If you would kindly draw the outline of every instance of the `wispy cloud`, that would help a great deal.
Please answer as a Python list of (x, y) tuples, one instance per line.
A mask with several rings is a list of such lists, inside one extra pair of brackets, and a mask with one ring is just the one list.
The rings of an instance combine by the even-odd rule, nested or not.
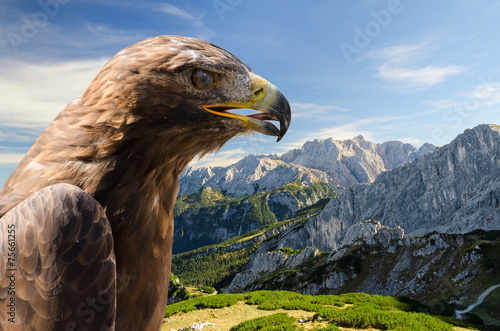
[(463, 113), (478, 109), (482, 109), (500, 104), (500, 82), (492, 80), (492, 75), (488, 79), (480, 77), (480, 83), (470, 90), (457, 93), (455, 98), (449, 98), (425, 101), (424, 103), (433, 107), (436, 111), (452, 109)]
[(215, 32), (210, 28), (203, 22), (203, 14), (196, 14), (189, 12), (171, 4), (166, 3), (158, 6), (158, 11), (159, 11), (186, 21), (190, 24), (198, 29), (197, 33), (197, 37), (204, 39), (209, 39), (215, 35)]
[(106, 61), (105, 59), (96, 59), (94, 60), (75, 60), (63, 62), (45, 64), (29, 63), (11, 60), (0, 61), (0, 70), (3, 74), (0, 78), (0, 88), (2, 95), (0, 102), (0, 117), (5, 125), (21, 127), (36, 127), (45, 126), (70, 102), (80, 96), (98, 71)]
[[(351, 139), (357, 136), (361, 135), (367, 140), (377, 142), (388, 140), (383, 134), (383, 132), (390, 132), (394, 133), (400, 130), (399, 133), (407, 134), (406, 130), (402, 130), (408, 121), (412, 122), (415, 118), (427, 116), (433, 113), (433, 111), (427, 111), (425, 112), (418, 112), (404, 115), (394, 116), (379, 116), (359, 119), (355, 120), (345, 121), (341, 124), (333, 126), (321, 128), (313, 132), (309, 132), (305, 134), (299, 139), (289, 143), (283, 146), (285, 150), (296, 148), (300, 148), (305, 142), (316, 139), (325, 139), (332, 138), (335, 140), (342, 140)], [(403, 136), (399, 137), (392, 137), (388, 139), (399, 140), (416, 146), (421, 145), (424, 141), (418, 139)]]
[(382, 78), (383, 80), (401, 88), (408, 89), (425, 90), (443, 82), (451, 76), (464, 72), (467, 68), (460, 65), (455, 65), (427, 64), (427, 59), (431, 53), (435, 52), (439, 49), (430, 42), (420, 42), (418, 43), (398, 45), (375, 50), (368, 55), (376, 61), (375, 69), (378, 77)]
[(170, 4), (163, 4), (158, 8), (162, 11), (171, 15), (177, 16), (184, 19), (197, 23), (201, 22), (201, 17), (197, 17), (190, 13)]
[(426, 89), (442, 82), (450, 76), (464, 71), (463, 67), (455, 65), (447, 66), (442, 66), (432, 65), (414, 69), (402, 67), (395, 67), (391, 62), (386, 62), (378, 68), (379, 71), (378, 76), (386, 80), (397, 83), (398, 82), (403, 83), (406, 88)]
[(98, 37), (104, 41), (109, 44), (123, 44), (127, 45), (132, 44), (148, 37), (147, 33), (138, 32), (131, 29), (127, 29), (127, 30), (115, 28), (109, 25), (105, 24), (99, 24), (87, 23), (87, 30), (94, 35)]
[[(461, 93), (461, 96), (464, 98), (463, 103), (468, 103), (473, 107), (474, 103), (477, 108), (483, 107), (487, 107), (495, 105), (500, 104), (500, 82), (494, 82), (490, 83), (484, 82), (475, 87), (472, 91)], [(473, 100), (476, 98), (477, 102)]]
[(305, 118), (303, 117), (316, 118), (314, 117), (320, 118), (324, 120), (323, 116), (327, 116), (336, 115), (350, 111), (350, 109), (333, 105), (324, 105), (313, 103), (306, 103), (292, 102), (290, 105), (293, 110), (293, 117), (296, 118)]
[(193, 159), (189, 165), (196, 168), (202, 167), (213, 166), (221, 166), (223, 167), (228, 166), (237, 162), (247, 155), (249, 151), (241, 148), (237, 148), (239, 149), (235, 149), (223, 151), (213, 154), (206, 155), (201, 159), (197, 158)]

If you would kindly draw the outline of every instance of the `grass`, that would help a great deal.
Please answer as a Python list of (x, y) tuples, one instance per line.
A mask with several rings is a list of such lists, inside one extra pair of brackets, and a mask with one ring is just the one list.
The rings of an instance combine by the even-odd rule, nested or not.
[[(243, 322), (265, 316), (269, 316), (278, 313), (285, 313), (293, 317), (298, 321), (301, 317), (310, 320), (307, 324), (311, 329), (314, 327), (323, 327), (328, 324), (317, 321), (313, 322), (312, 319), (315, 313), (297, 310), (291, 311), (281, 309), (264, 311), (253, 305), (248, 305), (243, 302), (239, 302), (232, 306), (219, 309), (202, 309), (186, 313), (182, 313), (171, 316), (165, 319), (162, 329), (169, 331), (172, 329), (178, 330), (192, 325), (197, 322), (202, 321), (202, 322), (209, 321), (217, 324), (213, 330), (229, 331), (231, 327), (233, 327)], [(296, 326), (300, 325), (297, 321)]]
[(296, 255), (302, 251), (302, 249), (297, 249), (295, 250), (288, 247), (284, 247), (280, 249), (279, 250), (279, 251), (288, 256)]
[(432, 330), (438, 331), (466, 330), (455, 325), (463, 325), (463, 321), (457, 321), (449, 316), (444, 320), (433, 315), (415, 312), (422, 307), (418, 303), (391, 297), (353, 293), (341, 295), (302, 295), (294, 292), (280, 291), (257, 291), (244, 294), (222, 294), (204, 297), (199, 297), (172, 305), (167, 306), (165, 322), (162, 330), (180, 329), (191, 326), (196, 322), (211, 322), (215, 324), (214, 330), (299, 330), (304, 329), (327, 330), (338, 330), (338, 325), (347, 330)]

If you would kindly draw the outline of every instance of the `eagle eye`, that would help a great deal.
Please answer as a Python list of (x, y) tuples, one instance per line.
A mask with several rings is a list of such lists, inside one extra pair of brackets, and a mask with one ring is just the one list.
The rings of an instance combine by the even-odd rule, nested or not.
[(189, 73), (189, 79), (192, 85), (198, 89), (202, 90), (206, 90), (212, 87), (215, 83), (215, 79), (214, 74), (210, 71), (198, 68), (193, 68)]

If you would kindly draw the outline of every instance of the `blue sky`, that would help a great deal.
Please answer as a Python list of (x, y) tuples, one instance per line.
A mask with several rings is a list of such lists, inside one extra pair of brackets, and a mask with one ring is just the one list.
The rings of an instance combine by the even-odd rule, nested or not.
[(63, 0), (3, 0), (1, 4), (0, 51), (0, 187), (38, 136), (66, 104), (79, 97), (103, 64), (124, 47), (151, 36), (166, 34), (199, 37), (223, 47), (239, 57), (257, 73), (279, 87), (291, 102), (293, 117), (289, 132), (279, 144), (273, 138), (257, 134), (236, 139), (229, 143), (216, 156), (208, 156), (196, 164), (229, 164), (248, 154), (281, 153), (300, 146), (307, 140), (330, 138), (345, 139), (360, 135), (372, 141), (401, 140), (419, 147), (424, 141), (443, 146), (464, 130), (483, 123), (500, 123), (500, 5), (497, 1), (475, 0), (383, 0), (344, 1), (218, 0), (193, 1)]

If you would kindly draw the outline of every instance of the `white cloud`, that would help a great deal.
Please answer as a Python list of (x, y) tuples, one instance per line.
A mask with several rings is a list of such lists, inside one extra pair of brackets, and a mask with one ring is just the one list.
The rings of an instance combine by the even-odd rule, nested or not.
[(447, 66), (440, 66), (432, 65), (414, 69), (395, 66), (389, 61), (378, 67), (378, 76), (386, 80), (404, 84), (404, 87), (409, 88), (426, 89), (444, 81), (450, 76), (457, 74), (464, 71), (463, 67), (455, 65)]
[(158, 8), (162, 11), (168, 14), (180, 17), (181, 18), (195, 22), (200, 20), (200, 17), (197, 17), (192, 14), (185, 11), (177, 7), (170, 4), (163, 4)]
[(495, 82), (490, 79), (485, 79), (481, 77), (480, 79), (481, 83), (475, 86), (472, 90), (463, 92), (457, 94), (456, 98), (452, 99), (445, 99), (431, 100), (424, 102), (439, 111), (444, 110), (454, 109), (458, 111), (465, 112), (497, 105), (500, 104), (500, 82)]
[(197, 158), (193, 159), (189, 165), (195, 168), (211, 166), (221, 166), (223, 167), (228, 166), (237, 162), (247, 155), (249, 154), (247, 150), (240, 148), (236, 149), (228, 150), (224, 151), (220, 151), (214, 154), (209, 154), (205, 156), (201, 159)]
[(102, 59), (88, 60), (77, 60), (46, 64), (28, 63), (5, 59), (0, 62), (0, 70), (2, 74), (0, 78), (0, 88), (2, 95), (0, 102), (0, 117), (8, 126), (31, 127), (47, 126), (53, 119), (69, 102), (80, 97), (106, 60)]
[(429, 42), (421, 42), (412, 44), (405, 44), (383, 48), (370, 53), (369, 56), (377, 62), (375, 69), (377, 72), (377, 76), (390, 83), (397, 84), (398, 88), (424, 90), (436, 85), (451, 77), (467, 70), (464, 66), (456, 65), (447, 65), (425, 64), (432, 53), (436, 52), (438, 48)]
[[(425, 112), (418, 112), (410, 114), (397, 116), (380, 116), (348, 121), (338, 125), (319, 129), (315, 131), (306, 133), (299, 139), (289, 143), (283, 147), (288, 150), (294, 148), (300, 148), (305, 142), (316, 139), (325, 139), (332, 138), (335, 140), (342, 140), (351, 139), (357, 136), (362, 135), (366, 140), (376, 142), (382, 142), (388, 140), (384, 133), (390, 132), (392, 136), (397, 131), (405, 133), (408, 133), (400, 128), (407, 126), (408, 121), (413, 122), (415, 118), (423, 117), (435, 113), (435, 111), (427, 111)], [(400, 139), (399, 137), (389, 138), (389, 140), (399, 140), (417, 146), (422, 144), (424, 140), (402, 136)]]
[[(495, 105), (500, 104), (500, 82), (487, 82), (485, 79), (481, 84), (477, 85), (473, 90), (460, 94), (464, 98), (463, 103), (469, 104), (471, 105), (476, 104), (477, 107), (486, 107)], [(474, 99), (478, 100), (475, 103)]]

